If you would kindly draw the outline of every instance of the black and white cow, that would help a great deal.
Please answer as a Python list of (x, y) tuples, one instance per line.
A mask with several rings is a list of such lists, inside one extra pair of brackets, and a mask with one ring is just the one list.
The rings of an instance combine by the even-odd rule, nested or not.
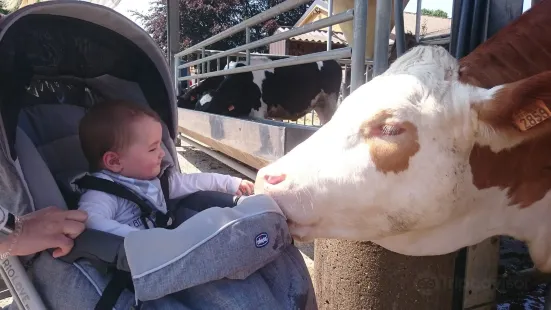
[[(195, 109), (200, 111), (236, 117), (250, 117), (295, 120), (305, 115), (313, 109), (317, 112), (322, 124), (328, 123), (337, 108), (338, 98), (342, 76), (342, 70), (340, 65), (333, 60), (311, 63), (228, 75), (218, 84), (219, 80), (211, 79), (206, 79), (183, 96), (189, 99), (184, 103), (187, 107), (195, 102)], [(251, 65), (273, 61), (265, 57), (251, 58)], [(245, 66), (244, 62), (230, 64), (230, 68)], [(217, 84), (217, 88), (211, 88), (213, 84)]]
[(217, 88), (224, 79), (224, 76), (217, 76), (215, 77), (211, 77), (206, 79), (201, 82), (194, 85), (187, 89), (183, 96), (179, 97), (177, 105), (182, 108), (191, 109), (195, 109), (196, 104), (199, 98)]

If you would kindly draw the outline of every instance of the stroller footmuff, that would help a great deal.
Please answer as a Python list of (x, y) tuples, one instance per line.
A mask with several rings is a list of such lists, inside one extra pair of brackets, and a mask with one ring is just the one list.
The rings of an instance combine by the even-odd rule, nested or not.
[[(2, 117), (0, 143), (6, 146), (5, 155), (12, 169), (20, 174), (23, 185), (14, 195), (28, 195), (30, 203), (6, 206), (18, 215), (53, 205), (63, 208), (74, 205), (78, 198), (70, 184), (73, 179), (88, 170), (88, 165), (80, 147), (77, 124), (90, 107), (101, 101), (122, 99), (149, 106), (158, 113), (163, 123), (163, 147), (166, 153), (165, 160), (177, 171), (179, 166), (174, 143), (177, 132), (177, 108), (170, 70), (163, 55), (149, 35), (131, 21), (111, 9), (79, 1), (48, 1), (27, 6), (0, 20), (0, 112)], [(285, 219), (278, 207), (269, 197), (259, 195), (242, 199), (233, 207), (210, 203), (175, 214), (173, 229), (154, 228), (130, 233), (125, 239), (98, 231), (87, 231), (75, 240), (74, 252), (63, 260), (55, 259), (47, 252), (41, 253), (28, 268), (29, 277), (49, 309), (94, 309), (115, 271), (128, 272), (133, 290), (124, 289), (116, 301), (114, 309), (129, 309), (140, 299), (144, 309), (309, 309), (316, 308), (311, 281), (305, 264), (297, 249), (292, 245)]]

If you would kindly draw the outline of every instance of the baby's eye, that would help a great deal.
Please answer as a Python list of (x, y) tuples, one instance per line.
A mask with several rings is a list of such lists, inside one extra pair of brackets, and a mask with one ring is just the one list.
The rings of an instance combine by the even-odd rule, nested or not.
[(155, 147), (151, 149), (150, 148), (149, 152), (153, 152), (157, 150), (157, 147)]

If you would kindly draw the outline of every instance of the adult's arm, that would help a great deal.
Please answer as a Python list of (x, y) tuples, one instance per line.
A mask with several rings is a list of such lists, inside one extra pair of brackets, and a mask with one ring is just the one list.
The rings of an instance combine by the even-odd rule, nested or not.
[[(57, 258), (65, 255), (70, 252), (73, 246), (73, 239), (77, 237), (85, 228), (84, 222), (87, 220), (87, 213), (79, 210), (64, 210), (54, 207), (48, 207), (25, 215), (15, 221), (15, 229), (6, 237), (0, 239), (0, 254), (7, 253), (13, 256), (21, 256), (33, 254), (48, 249), (54, 249), (53, 256)], [(0, 206), (0, 231), (7, 225), (9, 211)]]

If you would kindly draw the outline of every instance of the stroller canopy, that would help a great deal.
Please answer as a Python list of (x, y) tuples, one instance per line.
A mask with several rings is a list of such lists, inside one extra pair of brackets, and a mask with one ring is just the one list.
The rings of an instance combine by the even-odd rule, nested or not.
[[(28, 90), (33, 79), (66, 78), (89, 79), (104, 76), (110, 76), (138, 84), (149, 105), (156, 111), (167, 126), (170, 136), (174, 140), (177, 129), (177, 120), (176, 99), (171, 76), (166, 59), (156, 44), (146, 32), (130, 20), (113, 10), (103, 6), (80, 1), (48, 1), (23, 8), (0, 19), (0, 107), (4, 123), (4, 127), (11, 150), (15, 139), (15, 129), (19, 112), (24, 102), (21, 98)], [(11, 151), (12, 157), (16, 154)]]

